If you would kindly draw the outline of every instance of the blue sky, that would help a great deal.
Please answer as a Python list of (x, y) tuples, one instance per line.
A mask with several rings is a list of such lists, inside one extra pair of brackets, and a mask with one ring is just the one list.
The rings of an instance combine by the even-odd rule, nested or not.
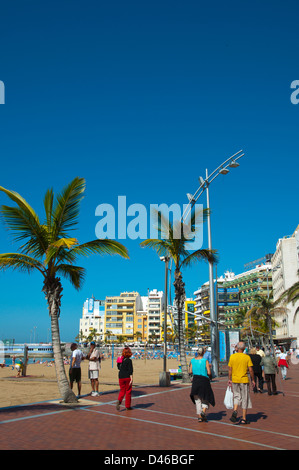
[[(283, 3), (275, 0), (243, 2), (158, 1), (144, 2), (54, 0), (50, 3), (31, 0), (24, 2), (18, 0), (1, 5), (0, 28), (0, 79), (5, 83), (5, 105), (0, 105), (0, 142), (1, 162), (0, 185), (21, 193), (42, 217), (42, 200), (47, 187), (59, 191), (76, 176), (85, 177), (87, 186), (78, 229), (74, 234), (81, 242), (95, 238), (95, 208), (103, 202), (116, 206), (118, 195), (126, 195), (128, 204), (187, 203), (186, 193), (198, 189), (198, 176), (204, 176), (206, 167), (211, 172), (228, 157), (243, 148), (245, 154), (238, 169), (216, 179), (210, 190), (212, 214), (212, 241), (219, 254), (218, 275), (228, 269), (238, 273), (244, 270), (244, 264), (275, 251), (277, 239), (293, 232), (298, 224), (298, 140), (299, 106), (291, 103), (291, 81), (298, 79), (298, 3), (294, 0)], [(134, 289), (144, 296), (149, 288), (164, 289), (164, 266), (153, 251), (139, 248), (139, 241), (125, 240), (131, 259), (96, 257), (82, 260), (81, 265), (87, 268), (86, 282), (79, 293), (65, 281), (60, 325), (62, 341), (72, 341), (77, 333), (84, 299), (92, 295), (99, 298)], [(47, 340), (50, 323), (39, 274), (0, 273), (0, 338), (14, 338), (18, 341), (28, 341), (35, 325), (39, 341)], [(192, 296), (197, 287), (208, 280), (208, 266), (204, 262), (184, 272), (187, 296)], [(0, 252), (17, 251), (2, 223), (0, 229)], [(5, 195), (0, 193), (0, 204), (10, 203)], [(203, 246), (207, 247), (206, 226)]]

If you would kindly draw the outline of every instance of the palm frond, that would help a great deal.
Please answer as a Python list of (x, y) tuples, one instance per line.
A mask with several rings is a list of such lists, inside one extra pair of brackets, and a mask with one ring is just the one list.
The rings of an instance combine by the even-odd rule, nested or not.
[(18, 207), (13, 207), (5, 205), (1, 206), (0, 212), (8, 229), (12, 232), (14, 240), (18, 242), (28, 240), (21, 248), (24, 253), (33, 254), (40, 256), (46, 251), (47, 245), (47, 241), (46, 232), (44, 228), (40, 223), (38, 216), (30, 205), (26, 201), (26, 200), (17, 193), (6, 189), (0, 186), (0, 191), (4, 192), (10, 199), (18, 205)]
[(278, 304), (282, 301), (284, 301), (288, 303), (292, 302), (293, 306), (299, 299), (299, 282), (297, 282), (294, 284), (288, 289), (277, 299), (276, 303), (278, 303)]
[(2, 253), (0, 256), (0, 270), (5, 270), (9, 268), (11, 269), (30, 273), (36, 269), (44, 275), (44, 268), (42, 264), (34, 258), (30, 257), (30, 256), (18, 253)]
[(216, 255), (216, 250), (214, 250), (200, 249), (193, 252), (188, 255), (182, 262), (182, 266), (188, 267), (195, 263), (195, 262), (202, 261), (207, 261), (211, 262), (216, 263), (218, 259)]
[(53, 213), (53, 207), (54, 197), (54, 193), (52, 189), (48, 189), (45, 195), (44, 200), (44, 206), (45, 210), (46, 218), (48, 233), (51, 233), (52, 229)]
[(78, 290), (82, 287), (84, 280), (86, 271), (84, 268), (67, 264), (60, 264), (57, 268), (56, 272), (64, 277), (69, 280), (74, 287)]
[(127, 259), (129, 258), (128, 252), (125, 246), (118, 242), (114, 240), (106, 239), (99, 239), (81, 244), (70, 249), (71, 253), (77, 256), (90, 256), (91, 254), (110, 255), (119, 255)]
[[(78, 240), (75, 238), (62, 238), (50, 244), (48, 248), (46, 253), (46, 257), (43, 264), (48, 265), (51, 261), (54, 263), (56, 262), (58, 257), (59, 257), (59, 261), (63, 260), (65, 262), (68, 257), (67, 254), (73, 246), (78, 245)], [(72, 261), (74, 261), (74, 256)]]
[(65, 237), (68, 230), (74, 229), (77, 224), (78, 220), (80, 204), (85, 190), (85, 180), (82, 178), (76, 177), (70, 184), (65, 187), (61, 193), (57, 196), (55, 206), (53, 209), (52, 222), (51, 241), (55, 241), (59, 238)]
[(14, 191), (9, 190), (4, 188), (5, 187), (0, 186), (0, 191), (2, 191), (13, 201), (22, 209), (26, 212), (26, 213), (31, 214), (32, 217), (38, 221), (38, 217), (34, 210), (33, 209), (21, 195)]
[(148, 247), (153, 249), (160, 256), (170, 256), (174, 261), (175, 263), (176, 258), (175, 254), (174, 254), (172, 245), (171, 244), (168, 240), (152, 239), (146, 239), (140, 243), (140, 246), (144, 248), (144, 247)]

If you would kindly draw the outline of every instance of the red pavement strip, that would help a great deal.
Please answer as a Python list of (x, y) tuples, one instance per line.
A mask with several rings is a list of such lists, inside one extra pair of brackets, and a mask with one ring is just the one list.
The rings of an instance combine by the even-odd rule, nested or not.
[(168, 389), (157, 386), (142, 386), (134, 388), (132, 402), (133, 410), (129, 411), (122, 406), (119, 412), (115, 407), (118, 391), (106, 392), (97, 398), (88, 397), (80, 399), (80, 406), (71, 407), (55, 402), (44, 402), (0, 409), (0, 423), (1, 427), (0, 450), (103, 450), (108, 458), (116, 458), (112, 451), (176, 451), (180, 452), (184, 451), (215, 450), (299, 450), (299, 365), (291, 364), (286, 381), (277, 378), (279, 394), (275, 396), (268, 396), (265, 385), (263, 394), (251, 394), (253, 408), (247, 411), (248, 425), (232, 424), (229, 419), (232, 410), (226, 410), (223, 401), (227, 383), (227, 377), (216, 378), (212, 383), (216, 401), (215, 407), (210, 408), (208, 414), (208, 423), (198, 423), (194, 405), (190, 399), (190, 387), (174, 381)]

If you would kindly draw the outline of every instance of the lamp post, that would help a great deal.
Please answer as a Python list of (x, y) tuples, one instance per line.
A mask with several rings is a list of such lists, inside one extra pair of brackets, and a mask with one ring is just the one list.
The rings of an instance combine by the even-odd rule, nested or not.
[[(219, 349), (218, 340), (218, 332), (217, 315), (217, 311), (215, 303), (214, 275), (214, 269), (213, 262), (209, 260), (209, 290), (210, 304), (211, 334), (211, 340), (212, 362), (212, 368), (215, 375), (218, 376), (218, 363), (219, 357), (218, 353)], [(207, 183), (206, 186), (207, 206), (208, 216), (207, 220), (208, 232), (208, 246), (209, 250), (212, 250), (211, 226), (210, 215), (209, 183), (208, 182), (208, 171), (206, 168), (206, 179)]]
[[(196, 202), (203, 192), (206, 190), (207, 198), (207, 216), (208, 238), (208, 250), (212, 250), (211, 222), (210, 217), (210, 202), (209, 187), (212, 181), (218, 176), (228, 174), (230, 168), (237, 168), (239, 165), (238, 160), (245, 155), (242, 150), (240, 150), (226, 160), (209, 175), (206, 168), (206, 177), (204, 180), (200, 175), (199, 179), (200, 185), (194, 195), (187, 194), (189, 202), (183, 214), (182, 219), (186, 220)], [(212, 350), (212, 366), (214, 374), (217, 376), (219, 375), (219, 369), (218, 365), (219, 357), (218, 330), (218, 325), (217, 310), (215, 304), (214, 276), (213, 273), (213, 263), (209, 261), (209, 281), (210, 303), (211, 346)]]
[(163, 367), (163, 371), (160, 375), (160, 386), (169, 386), (170, 384), (170, 375), (168, 371), (167, 373), (167, 362), (166, 364), (167, 358), (167, 317), (168, 295), (168, 266), (170, 258), (171, 257), (165, 256), (164, 257), (160, 257), (160, 260), (165, 262), (165, 281), (164, 304), (164, 348)]

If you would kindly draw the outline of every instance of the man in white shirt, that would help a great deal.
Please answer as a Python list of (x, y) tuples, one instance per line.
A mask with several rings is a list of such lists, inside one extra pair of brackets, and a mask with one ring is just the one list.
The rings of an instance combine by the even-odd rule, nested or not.
[(69, 374), (70, 382), (70, 386), (72, 390), (73, 388), (73, 384), (76, 380), (77, 383), (78, 391), (78, 397), (80, 397), (81, 393), (81, 362), (83, 358), (83, 354), (81, 350), (79, 350), (77, 345), (78, 344), (74, 343), (71, 346), (72, 355), (71, 357)]
[(91, 381), (91, 385), (92, 389), (91, 396), (98, 396), (100, 395), (98, 390), (99, 388), (99, 384), (98, 377), (99, 379), (100, 362), (101, 358), (100, 357), (100, 353), (95, 348), (95, 343), (93, 340), (90, 344), (90, 350), (87, 356), (89, 360), (89, 377)]

